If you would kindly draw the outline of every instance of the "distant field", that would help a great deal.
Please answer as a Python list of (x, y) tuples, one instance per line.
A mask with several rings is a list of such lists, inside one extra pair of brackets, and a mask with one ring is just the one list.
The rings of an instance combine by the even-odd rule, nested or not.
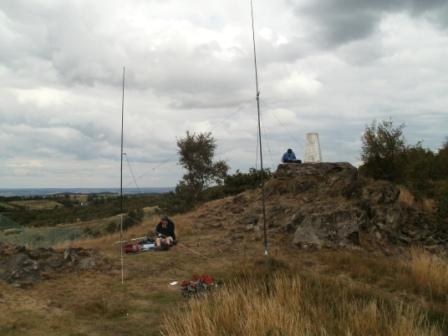
[(81, 202), (86, 202), (88, 199), (88, 195), (86, 194), (71, 194), (73, 195), (69, 195), (69, 197), (71, 200), (75, 200)]
[(23, 200), (19, 201), (12, 201), (8, 203), (10, 205), (25, 208), (31, 210), (49, 210), (57, 208), (62, 208), (63, 206), (62, 204), (52, 200)]
[[(118, 230), (120, 223), (120, 215), (113, 216), (89, 221), (81, 221), (70, 224), (66, 224), (62, 223), (54, 226), (32, 227), (26, 227), (21, 232), (14, 234), (8, 234), (0, 230), (0, 241), (5, 241), (10, 243), (34, 248), (43, 247), (48, 247), (81, 239), (90, 239), (104, 235)], [(148, 232), (154, 227), (157, 222), (157, 217), (152, 217), (155, 215), (147, 213), (145, 217), (149, 224), (146, 228)]]
[(24, 245), (36, 248), (37, 247), (47, 247), (69, 241), (91, 237), (95, 232), (102, 233), (110, 223), (114, 223), (118, 228), (119, 216), (113, 216), (113, 217), (83, 222), (79, 222), (72, 224), (62, 224), (50, 227), (25, 228), (21, 233), (10, 235), (6, 235), (0, 231), (0, 241), (7, 241), (14, 244), (20, 245)]
[(152, 206), (148, 207), (144, 207), (143, 209), (145, 217), (148, 218), (154, 216), (156, 214), (161, 213), (161, 209), (157, 206)]
[[(34, 227), (53, 226), (62, 223), (76, 223), (80, 221), (88, 221), (111, 217), (120, 213), (120, 198), (112, 194), (91, 195), (81, 194), (74, 195), (61, 195), (50, 198), (30, 199), (5, 199), (0, 198), (0, 204), (5, 204), (7, 207), (0, 206), (0, 212), (13, 221), (25, 227)], [(148, 209), (145, 213), (146, 218), (153, 210), (149, 209), (163, 201), (163, 196), (157, 195), (129, 195), (125, 196), (123, 204), (125, 212), (129, 212), (148, 207)]]
[(14, 206), (13, 206), (9, 204), (4, 202), (0, 202), (0, 208), (7, 209), (14, 209)]

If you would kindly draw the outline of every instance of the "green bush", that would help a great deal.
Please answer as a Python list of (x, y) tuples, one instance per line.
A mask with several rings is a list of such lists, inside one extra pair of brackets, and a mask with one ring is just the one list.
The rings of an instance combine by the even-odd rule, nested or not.
[(134, 209), (126, 214), (123, 221), (123, 230), (126, 230), (131, 227), (141, 223), (144, 215), (144, 213), (142, 209)]
[(115, 222), (111, 221), (112, 222), (109, 222), (105, 229), (107, 233), (113, 233), (117, 231), (117, 224)]
[[(434, 196), (438, 206), (437, 212), (438, 218), (441, 224), (447, 227), (448, 223), (448, 179), (443, 181), (438, 182), (435, 186)], [(448, 230), (448, 227), (444, 228)]]
[(89, 227), (88, 227), (83, 230), (83, 235), (91, 237), (98, 237), (100, 234), (101, 233), (97, 230), (93, 229)]
[(191, 197), (189, 197), (187, 192), (177, 186), (175, 191), (167, 194), (161, 199), (159, 203), (159, 207), (163, 210), (164, 213), (171, 215), (178, 213), (182, 213), (187, 211), (193, 208), (195, 203), (193, 201)]
[(182, 213), (191, 210), (197, 203), (209, 201), (240, 193), (246, 190), (258, 188), (261, 184), (262, 178), (269, 179), (272, 175), (269, 169), (264, 170), (264, 174), (259, 170), (251, 168), (248, 173), (243, 173), (238, 170), (233, 175), (229, 175), (225, 177), (223, 184), (213, 186), (202, 191), (199, 195), (198, 202), (195, 202), (192, 197), (190, 197), (188, 187), (184, 188), (182, 182), (177, 186), (175, 192), (164, 195), (159, 204), (160, 208), (166, 213), (169, 214)]
[(250, 168), (248, 173), (243, 173), (237, 170), (235, 174), (227, 176), (224, 181), (224, 193), (227, 195), (234, 195), (242, 192), (246, 190), (253, 189), (260, 187), (263, 177), (266, 181), (271, 178), (272, 174), (269, 169), (265, 169), (264, 171), (258, 170), (254, 168)]
[(404, 126), (394, 127), (392, 121), (378, 123), (374, 122), (367, 127), (362, 137), (363, 146), (361, 152), (363, 163), (359, 170), (361, 174), (378, 179), (384, 179), (407, 186), (417, 198), (429, 197), (435, 199), (437, 206), (437, 215), (439, 227), (448, 230), (448, 139), (436, 153), (423, 147), (421, 141), (415, 145), (407, 145), (403, 135)]
[(393, 181), (399, 179), (403, 170), (404, 153), (406, 148), (403, 133), (404, 124), (394, 128), (393, 121), (383, 121), (379, 123), (375, 121), (369, 126), (366, 126), (365, 131), (361, 138), (362, 142), (361, 157), (363, 164), (360, 168), (360, 172), (376, 179), (383, 179)]

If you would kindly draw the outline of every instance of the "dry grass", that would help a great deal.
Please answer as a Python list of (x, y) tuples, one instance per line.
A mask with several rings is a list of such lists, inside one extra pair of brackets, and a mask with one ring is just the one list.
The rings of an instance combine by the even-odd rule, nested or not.
[(228, 286), (202, 299), (191, 300), (186, 311), (180, 311), (164, 320), (162, 334), (168, 336), (180, 335), (185, 336), (228, 335), (304, 335), (385, 336), (389, 335), (402, 336), (443, 335), (435, 326), (430, 326), (425, 314), (400, 303), (393, 303), (367, 297), (335, 282), (323, 281), (316, 277), (310, 278), (295, 276), (277, 275), (273, 279), (265, 281), (251, 280)]
[(400, 190), (399, 196), (399, 200), (402, 204), (407, 206), (408, 207), (412, 207), (414, 206), (416, 201), (414, 196), (407, 188), (403, 186), (399, 186), (399, 192)]
[(417, 287), (420, 287), (430, 292), (430, 294), (436, 297), (443, 298), (448, 301), (448, 262), (445, 258), (431, 254), (421, 249), (413, 249), (411, 252), (411, 258), (407, 266), (410, 270), (411, 278)]
[[(388, 257), (364, 252), (325, 250), (310, 252), (289, 248), (282, 241), (271, 237), (271, 254), (276, 259), (255, 263), (254, 259), (264, 252), (260, 241), (245, 238), (229, 244), (229, 234), (233, 224), (228, 212), (229, 200), (224, 199), (208, 203), (187, 214), (173, 217), (180, 243), (167, 252), (125, 255), (125, 286), (121, 284), (119, 245), (115, 244), (120, 238), (119, 233), (58, 245), (62, 248), (71, 245), (97, 249), (111, 260), (111, 270), (106, 272), (82, 272), (56, 275), (30, 289), (22, 290), (0, 284), (0, 335), (160, 335), (161, 325), (164, 335), (310, 335), (343, 336), (416, 335), (448, 335), (448, 306), (446, 280), (447, 261), (418, 250), (406, 255)], [(229, 284), (201, 300), (184, 301), (177, 288), (167, 284), (189, 278), (195, 273), (212, 275)], [(158, 220), (157, 216), (147, 219), (140, 225), (132, 227), (124, 233), (124, 239), (139, 237), (153, 230)], [(221, 221), (224, 228), (210, 228), (207, 222)], [(173, 313), (174, 305), (181, 305), (181, 311)]]
[(426, 302), (435, 302), (448, 304), (448, 261), (446, 258), (432, 254), (422, 249), (416, 248), (410, 249), (410, 254), (393, 257), (377, 256), (344, 252), (333, 252), (321, 255), (320, 260), (326, 264), (326, 269), (328, 274), (343, 273), (347, 275), (351, 278), (371, 285), (384, 290), (406, 292), (425, 297)]
[[(185, 309), (164, 320), (163, 334), (167, 336), (182, 335), (327, 335), (370, 335), (375, 336), (386, 335), (445, 335), (447, 331), (446, 320), (446, 307), (448, 295), (448, 263), (446, 259), (432, 255), (422, 250), (415, 249), (411, 251), (411, 258), (375, 256), (362, 253), (328, 251), (318, 256), (321, 271), (290, 268), (291, 264), (272, 260), (276, 263), (243, 265), (240, 269), (250, 269), (250, 275), (237, 276), (233, 282), (218, 292), (205, 298), (191, 301)], [(271, 275), (279, 272), (283, 275), (275, 276), (273, 281)], [(322, 261), (326, 265), (323, 269)]]

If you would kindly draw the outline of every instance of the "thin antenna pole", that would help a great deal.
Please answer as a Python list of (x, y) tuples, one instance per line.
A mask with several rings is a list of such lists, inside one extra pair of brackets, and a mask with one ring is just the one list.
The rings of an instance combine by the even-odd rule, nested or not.
[(258, 68), (256, 52), (255, 29), (254, 19), (253, 0), (250, 1), (251, 7), (251, 14), (252, 32), (253, 44), (254, 66), (255, 74), (256, 96), (257, 107), (258, 123), (258, 134), (259, 148), (260, 158), (261, 180), (262, 208), (263, 214), (263, 221), (264, 243), (264, 254), (268, 257), (268, 245), (267, 234), (266, 217), (265, 194), (265, 189), (264, 187), (265, 183), (263, 161), (262, 139), (261, 128), (260, 103), (260, 95), (258, 73)]
[(135, 185), (139, 193), (142, 194), (142, 191), (139, 186), (136, 179), (134, 174), (133, 171), (132, 167), (128, 158), (128, 157), (127, 153), (123, 153), (124, 156), (128, 165), (129, 171), (133, 179)]
[(121, 216), (120, 225), (120, 248), (121, 270), (121, 283), (124, 284), (124, 270), (123, 247), (123, 154), (124, 132), (124, 104), (125, 82), (125, 67), (123, 67), (122, 91), (122, 102), (121, 125), (121, 154), (120, 177), (120, 212)]

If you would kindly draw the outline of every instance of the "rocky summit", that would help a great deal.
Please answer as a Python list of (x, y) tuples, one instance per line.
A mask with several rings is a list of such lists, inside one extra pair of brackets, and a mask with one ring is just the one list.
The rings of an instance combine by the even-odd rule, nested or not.
[(109, 265), (96, 251), (90, 249), (76, 248), (68, 248), (63, 251), (57, 251), (51, 248), (42, 248), (31, 250), (21, 246), (17, 246), (0, 242), (0, 279), (7, 282), (16, 287), (26, 287), (49, 277), (55, 274), (66, 271), (77, 271), (99, 269), (103, 269)]
[[(373, 249), (381, 247), (384, 252), (389, 246), (422, 245), (430, 249), (446, 249), (448, 245), (448, 234), (438, 229), (434, 214), (414, 205), (410, 205), (403, 200), (403, 192), (410, 193), (404, 189), (386, 181), (377, 181), (361, 177), (355, 167), (348, 163), (334, 163), (281, 164), (265, 186), (267, 222), (269, 236), (284, 240), (291, 245), (303, 248), (337, 248), (341, 247)], [(218, 218), (233, 218), (228, 225), (230, 229), (229, 239), (236, 241), (249, 234), (256, 239), (262, 239), (262, 222), (261, 193), (257, 191), (249, 191), (226, 200), (217, 207), (207, 207), (199, 217), (200, 222), (211, 227), (223, 226)]]

